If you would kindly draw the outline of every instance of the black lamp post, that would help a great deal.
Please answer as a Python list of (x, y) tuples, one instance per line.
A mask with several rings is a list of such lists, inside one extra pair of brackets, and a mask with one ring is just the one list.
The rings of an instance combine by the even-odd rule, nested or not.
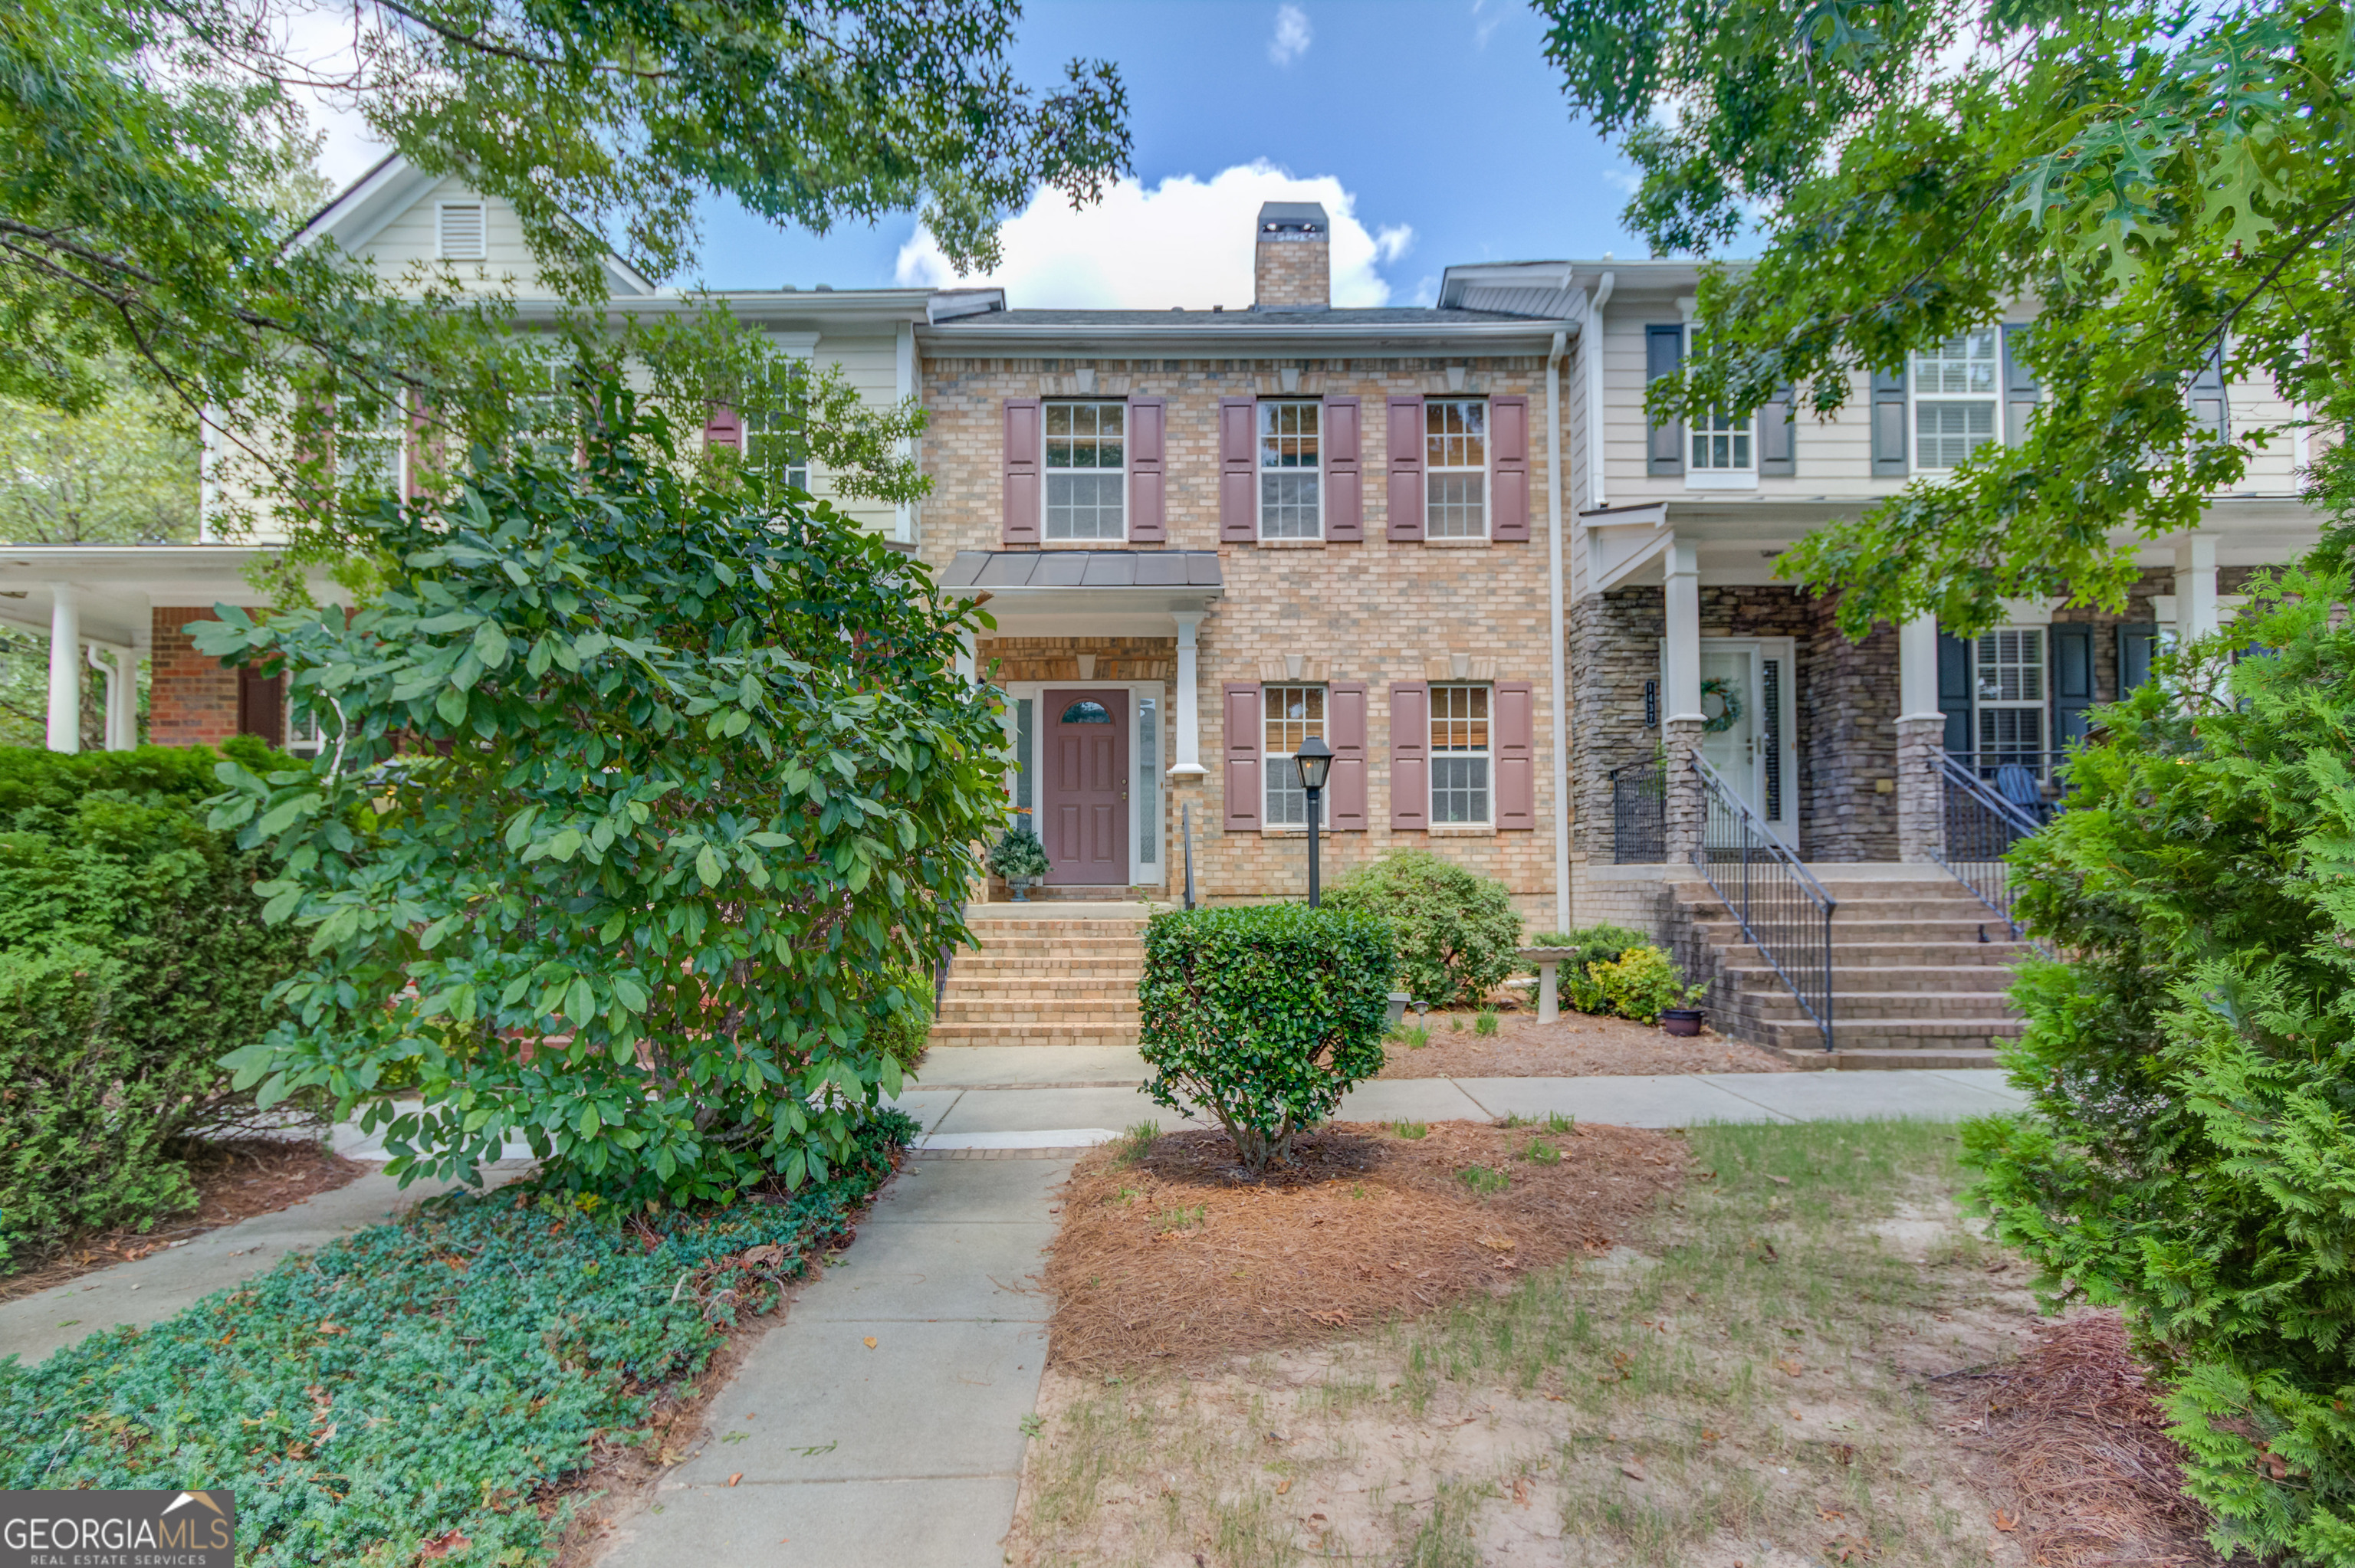
[(1312, 910), (1320, 903), (1319, 845), (1321, 823), (1321, 795), (1329, 774), (1333, 755), (1322, 737), (1310, 735), (1301, 742), (1294, 757), (1305, 795), (1308, 842), (1308, 903)]

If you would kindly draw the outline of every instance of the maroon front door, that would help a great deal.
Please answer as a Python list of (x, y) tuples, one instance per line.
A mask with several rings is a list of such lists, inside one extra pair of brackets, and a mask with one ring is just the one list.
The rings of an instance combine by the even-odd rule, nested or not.
[(1128, 882), (1127, 694), (1123, 690), (1048, 690), (1043, 695), (1042, 838), (1050, 864), (1045, 881), (1051, 885), (1125, 885)]

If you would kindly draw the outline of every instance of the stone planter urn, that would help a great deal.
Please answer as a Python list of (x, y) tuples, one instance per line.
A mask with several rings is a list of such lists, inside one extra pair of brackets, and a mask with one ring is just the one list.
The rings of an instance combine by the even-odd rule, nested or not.
[(1028, 902), (1028, 889), (1041, 880), (1034, 876), (1009, 876), (1005, 878), (1010, 892), (1010, 900), (1014, 902)]
[(1554, 1023), (1559, 1014), (1558, 990), (1558, 972), (1560, 965), (1575, 960), (1578, 949), (1572, 948), (1525, 948), (1518, 950), (1518, 959), (1536, 967), (1539, 974), (1538, 1000), (1539, 1007), (1538, 1021), (1541, 1023)]

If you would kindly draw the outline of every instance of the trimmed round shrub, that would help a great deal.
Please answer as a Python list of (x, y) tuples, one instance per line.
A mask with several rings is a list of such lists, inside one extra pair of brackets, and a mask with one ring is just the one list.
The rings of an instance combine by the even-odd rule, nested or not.
[(1147, 925), (1146, 969), (1141, 990), (1141, 1052), (1155, 1074), (1146, 1090), (1159, 1104), (1183, 1113), (1208, 1112), (1223, 1127), (1243, 1164), (1255, 1172), (1288, 1157), (1296, 1133), (1328, 1118), (1348, 1088), (1380, 1071), (1394, 950), (1392, 931), (1380, 918), (1356, 911), (1278, 905), (1159, 913)]
[(1567, 988), (1571, 1005), (1580, 1012), (1617, 1016), (1646, 1023), (1655, 1022), (1663, 1009), (1684, 1006), (1706, 992), (1707, 986), (1687, 986), (1668, 953), (1648, 944), (1632, 947), (1611, 959), (1591, 963), (1573, 970)]
[(1476, 1005), (1516, 969), (1523, 922), (1503, 884), (1482, 876), (1424, 850), (1396, 853), (1357, 871), (1326, 895), (1327, 907), (1375, 915), (1390, 924), (1397, 941), (1396, 977), (1415, 999), (1434, 1005)]

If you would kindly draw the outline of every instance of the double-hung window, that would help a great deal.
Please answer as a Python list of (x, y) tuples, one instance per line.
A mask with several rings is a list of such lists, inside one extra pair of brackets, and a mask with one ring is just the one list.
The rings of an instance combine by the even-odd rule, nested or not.
[(1487, 406), (1485, 399), (1433, 397), (1425, 400), (1427, 511), (1426, 538), (1485, 538), (1487, 534), (1487, 484), (1488, 465)]
[(2046, 697), (2043, 665), (2046, 634), (2041, 627), (1989, 631), (1979, 636), (1975, 652), (1978, 766), (1982, 770), (2014, 759), (2034, 768), (2041, 763)]
[(1045, 537), (1050, 540), (1118, 541), (1125, 538), (1125, 403), (1104, 401), (1060, 401), (1045, 405)]
[(1491, 822), (1491, 690), (1487, 684), (1434, 684), (1430, 687), (1430, 771), (1432, 800), (1429, 821), (1433, 824), (1486, 824)]
[(1951, 469), (1960, 465), (1978, 447), (1999, 440), (2000, 335), (1997, 327), (1971, 331), (1913, 356), (1912, 382), (1914, 419), (1914, 466), (1917, 471)]
[(747, 388), (746, 406), (741, 412), (744, 460), (749, 466), (765, 471), (789, 487), (807, 491), (809, 482), (805, 429), (805, 371), (796, 364), (772, 365), (755, 385)]
[[(1756, 471), (1753, 418), (1716, 410), (1693, 420), (1689, 429), (1689, 469), (1693, 473), (1751, 473)], [(1701, 346), (1697, 335), (1692, 344), (1693, 354), (1698, 355)]]
[(1267, 539), (1316, 539), (1321, 537), (1321, 406), (1320, 402), (1262, 400), (1257, 404), (1260, 537)]
[(1295, 758), (1301, 744), (1310, 736), (1326, 737), (1326, 687), (1316, 684), (1269, 684), (1263, 689), (1263, 771), (1265, 780), (1265, 811), (1263, 821), (1269, 827), (1307, 827), (1306, 800)]
[(389, 493), (399, 497), (406, 491), (409, 420), (398, 400), (384, 405), (372, 418), (355, 410), (342, 411), (333, 442), (333, 452), (339, 487), (353, 492)]

